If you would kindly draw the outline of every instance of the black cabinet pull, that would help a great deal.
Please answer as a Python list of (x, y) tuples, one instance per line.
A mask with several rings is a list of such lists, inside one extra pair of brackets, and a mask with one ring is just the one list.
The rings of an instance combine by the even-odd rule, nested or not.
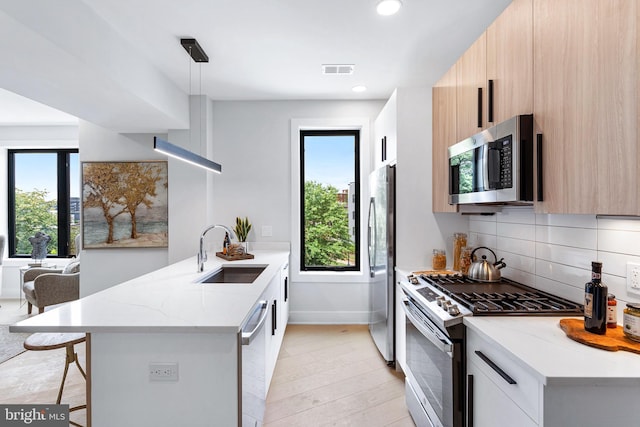
[(277, 300), (274, 300), (272, 306), (272, 336), (275, 335), (275, 332), (277, 328)]
[(488, 365), (497, 373), (508, 383), (513, 385), (517, 384), (515, 380), (514, 380), (497, 365), (492, 361), (485, 355), (480, 351), (475, 351), (475, 355), (476, 354)]
[(387, 160), (387, 138), (388, 137), (384, 136), (381, 141), (381, 161), (383, 162)]
[(543, 134), (536, 134), (536, 144), (537, 160), (536, 164), (537, 170), (537, 201), (544, 201), (543, 190)]
[(284, 302), (287, 302), (288, 298), (288, 277), (285, 277), (284, 284)]
[(473, 420), (474, 416), (473, 411), (474, 407), (473, 398), (474, 392), (473, 388), (474, 382), (472, 374), (468, 374), (467, 377), (467, 427), (473, 427)]
[(494, 122), (493, 113), (494, 91), (494, 81), (495, 80), (492, 79), (488, 80), (488, 122), (492, 123)]
[(482, 89), (480, 86), (478, 89), (478, 121), (477, 125), (478, 129), (483, 127), (482, 114)]

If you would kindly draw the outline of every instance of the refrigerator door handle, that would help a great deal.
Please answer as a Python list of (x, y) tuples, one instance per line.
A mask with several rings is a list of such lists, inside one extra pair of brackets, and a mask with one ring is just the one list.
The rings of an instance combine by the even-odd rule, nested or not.
[(369, 263), (370, 277), (375, 277), (376, 247), (376, 225), (375, 198), (371, 197), (370, 199), (368, 217), (368, 253)]

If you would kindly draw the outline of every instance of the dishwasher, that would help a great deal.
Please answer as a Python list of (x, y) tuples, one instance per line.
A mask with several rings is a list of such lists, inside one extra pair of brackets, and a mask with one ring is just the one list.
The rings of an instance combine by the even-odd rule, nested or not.
[(242, 326), (240, 334), (241, 349), (239, 365), (241, 372), (240, 406), (239, 410), (242, 421), (242, 427), (262, 427), (265, 410), (266, 400), (266, 347), (266, 341), (264, 331), (265, 320), (268, 312), (268, 301), (259, 301), (256, 305), (247, 319)]

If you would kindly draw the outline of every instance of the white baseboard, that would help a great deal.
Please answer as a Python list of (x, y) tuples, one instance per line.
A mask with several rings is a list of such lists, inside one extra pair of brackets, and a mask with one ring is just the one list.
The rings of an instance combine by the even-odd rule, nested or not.
[(290, 311), (289, 316), (289, 323), (292, 324), (368, 324), (369, 318), (369, 312), (358, 312), (336, 311)]

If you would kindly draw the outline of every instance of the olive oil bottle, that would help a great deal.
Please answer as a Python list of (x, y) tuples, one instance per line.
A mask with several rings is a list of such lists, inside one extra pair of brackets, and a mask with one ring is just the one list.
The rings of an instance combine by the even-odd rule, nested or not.
[(607, 306), (607, 300), (608, 288), (601, 283), (602, 262), (592, 262), (592, 276), (591, 281), (585, 284), (584, 322), (585, 330), (589, 332), (602, 335), (606, 334)]

